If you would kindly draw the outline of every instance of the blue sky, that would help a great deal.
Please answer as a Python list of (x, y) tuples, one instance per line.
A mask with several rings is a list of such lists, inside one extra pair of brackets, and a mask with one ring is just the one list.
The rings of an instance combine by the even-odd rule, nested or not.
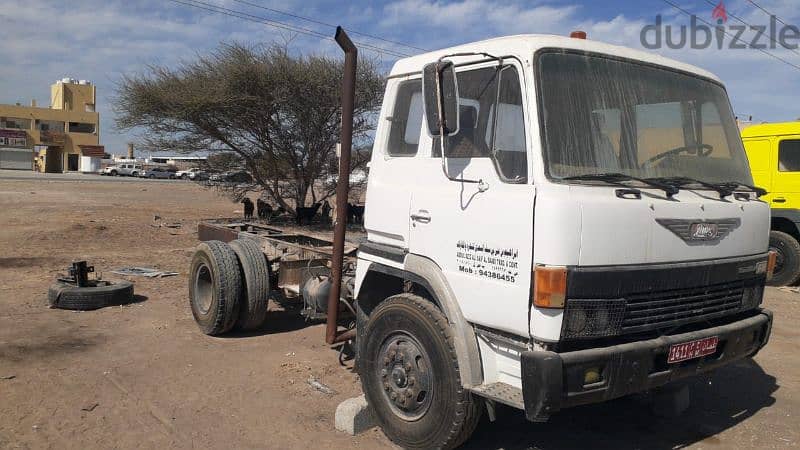
[[(34, 97), (41, 106), (49, 103), (49, 85), (63, 77), (92, 80), (98, 87), (98, 110), (101, 115), (101, 141), (111, 153), (123, 153), (126, 142), (137, 139), (135, 134), (122, 134), (113, 128), (112, 98), (115, 84), (122, 74), (140, 72), (150, 63), (172, 65), (213, 48), (225, 41), (261, 42), (288, 42), (296, 52), (338, 55), (340, 50), (332, 42), (193, 8), (165, 0), (77, 0), (72, 2), (35, 0), (0, 0), (0, 103), (28, 103)], [(656, 14), (661, 14), (667, 24), (686, 25), (690, 20), (663, 0), (620, 1), (556, 0), (503, 1), (481, 0), (436, 1), (428, 0), (401, 0), (344, 2), (331, 0), (244, 0), (248, 2), (282, 10), (427, 49), (431, 49), (508, 34), (529, 33), (567, 34), (573, 29), (585, 29), (592, 39), (639, 48), (641, 27), (653, 22)], [(720, 76), (727, 85), (735, 111), (741, 115), (753, 115), (756, 121), (794, 120), (800, 116), (800, 70), (753, 50), (662, 50), (658, 53), (706, 68)], [(332, 35), (334, 29), (251, 7), (236, 0), (201, 0), (210, 3)], [(795, 0), (755, 0), (760, 5), (788, 23), (800, 24), (800, 13)], [(752, 24), (768, 24), (769, 17), (746, 0), (725, 1), (728, 11)], [(714, 0), (670, 0), (710, 22)], [(406, 53), (419, 51), (361, 37), (353, 36), (360, 41)], [(800, 51), (774, 50), (776, 54), (800, 67)], [(391, 55), (367, 54), (381, 59), (386, 67), (396, 58)]]

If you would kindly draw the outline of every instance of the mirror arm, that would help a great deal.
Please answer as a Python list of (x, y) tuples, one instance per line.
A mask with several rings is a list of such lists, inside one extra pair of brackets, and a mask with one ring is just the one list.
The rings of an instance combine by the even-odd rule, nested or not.
[(436, 89), (437, 91), (437, 107), (439, 115), (439, 134), (442, 169), (445, 176), (448, 180), (457, 182), (477, 184), (480, 192), (485, 192), (490, 186), (482, 180), (484, 179), (474, 180), (469, 180), (461, 178), (452, 177), (449, 173), (447, 167), (446, 144), (445, 140), (446, 136), (444, 131), (445, 127), (445, 121), (441, 119), (443, 116), (444, 102), (442, 90), (442, 71), (439, 65), (441, 62), (441, 58), (437, 63)]

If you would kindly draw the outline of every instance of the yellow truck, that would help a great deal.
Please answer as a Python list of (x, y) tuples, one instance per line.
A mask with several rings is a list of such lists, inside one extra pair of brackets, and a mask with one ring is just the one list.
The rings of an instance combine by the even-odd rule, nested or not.
[(744, 129), (741, 133), (751, 168), (754, 184), (765, 189), (770, 193), (761, 199), (771, 204), (771, 222), (770, 249), (777, 251), (777, 259), (774, 274), (770, 284), (779, 286), (793, 284), (800, 280), (800, 122), (758, 124)]

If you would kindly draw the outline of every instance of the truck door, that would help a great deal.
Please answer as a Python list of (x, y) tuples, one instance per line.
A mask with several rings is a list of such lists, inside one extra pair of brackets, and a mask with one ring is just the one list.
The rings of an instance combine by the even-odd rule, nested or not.
[(368, 192), (370, 197), (366, 203), (365, 226), (370, 241), (404, 248), (408, 248), (409, 219), (408, 219), (411, 197), (411, 187), (415, 183), (418, 174), (416, 170), (423, 115), (421, 79), (407, 79), (391, 79), (388, 84), (379, 126), (375, 139), (374, 153), (371, 160)]
[(777, 208), (800, 209), (800, 136), (795, 136), (791, 137), (779, 137), (777, 145), (778, 150), (777, 165), (777, 170), (773, 176), (771, 203), (772, 208)]
[(749, 139), (744, 141), (744, 144), (754, 182), (755, 185), (763, 188), (772, 193), (772, 176), (775, 171), (774, 164), (771, 163), (777, 158), (773, 149), (773, 141), (766, 138), (760, 138), (758, 139)]
[(420, 152), (425, 151), (428, 157), (419, 159), (412, 189), (410, 221), (410, 252), (431, 259), (440, 267), (457, 297), (462, 313), (468, 321), (521, 335), (528, 335), (528, 313), (532, 250), (534, 190), (529, 181), (530, 166), (527, 155), (529, 119), (522, 106), (527, 104), (521, 66), (507, 60), (501, 68), (497, 63), (460, 67), (458, 72), (460, 117), (460, 132), (446, 139), (448, 175), (461, 181), (450, 180), (445, 176), (442, 166), (440, 143), (425, 133), (420, 141)]

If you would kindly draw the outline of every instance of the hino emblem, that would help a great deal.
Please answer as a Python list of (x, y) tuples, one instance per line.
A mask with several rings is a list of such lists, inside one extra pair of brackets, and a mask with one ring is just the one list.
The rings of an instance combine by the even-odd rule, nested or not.
[(712, 240), (717, 238), (718, 234), (719, 226), (715, 223), (705, 223), (701, 222), (699, 223), (693, 223), (690, 228), (690, 238), (697, 240)]
[(741, 223), (741, 219), (737, 218), (726, 218), (724, 219), (709, 220), (699, 219), (656, 219), (657, 223), (666, 228), (685, 241), (689, 243), (716, 242), (725, 238), (730, 232), (739, 227)]

